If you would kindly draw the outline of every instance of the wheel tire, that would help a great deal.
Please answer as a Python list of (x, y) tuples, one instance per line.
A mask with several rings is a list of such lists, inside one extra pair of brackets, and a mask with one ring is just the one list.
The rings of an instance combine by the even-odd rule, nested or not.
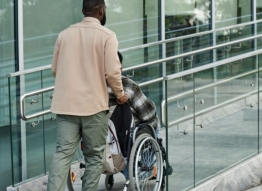
[(159, 190), (164, 191), (166, 186), (165, 184), (165, 180), (166, 176), (165, 178), (165, 172), (166, 170), (164, 166), (163, 167), (163, 171), (162, 178), (161, 189)]
[[(106, 175), (105, 182), (105, 186), (107, 190), (111, 190), (113, 187), (114, 183), (114, 179), (113, 175)], [(112, 177), (112, 180), (110, 180), (110, 177)]]
[[(138, 173), (138, 167), (134, 166), (138, 166), (140, 153), (144, 147), (145, 149), (146, 147), (146, 151), (144, 151), (145, 155), (151, 154), (152, 153), (148, 153), (148, 148), (149, 150), (151, 146), (154, 150), (154, 157), (155, 157), (157, 161), (156, 170), (156, 176), (155, 178), (149, 177), (148, 180), (156, 181), (154, 183), (154, 185), (152, 191), (159, 191), (161, 187), (163, 171), (163, 164), (161, 150), (157, 142), (154, 138), (148, 134), (142, 134), (138, 136), (138, 137), (135, 141), (132, 147), (130, 156), (129, 161), (129, 182), (130, 180), (129, 186), (131, 190), (132, 191), (143, 191), (143, 189), (141, 190), (138, 186), (138, 178), (136, 177)], [(144, 168), (148, 168), (143, 171), (149, 171), (148, 169), (151, 167), (146, 167)], [(145, 187), (150, 186), (148, 183)], [(152, 172), (153, 175), (154, 170), (154, 166)], [(143, 172), (145, 175), (147, 172), (146, 173)], [(142, 163), (144, 162), (139, 162)]]

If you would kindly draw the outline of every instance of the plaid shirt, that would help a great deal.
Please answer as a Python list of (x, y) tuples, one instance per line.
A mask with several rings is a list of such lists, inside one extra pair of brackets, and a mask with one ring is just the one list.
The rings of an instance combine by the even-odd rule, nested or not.
[[(155, 130), (158, 128), (158, 117), (156, 113), (156, 107), (154, 103), (144, 95), (140, 88), (135, 82), (130, 79), (123, 76), (122, 75), (122, 79), (123, 87), (125, 92), (129, 97), (129, 103), (131, 107), (131, 110), (136, 122), (145, 122), (152, 121), (148, 124), (150, 124), (153, 126)], [(108, 86), (109, 98), (109, 106), (113, 106), (117, 105), (116, 98), (111, 88), (109, 87)]]

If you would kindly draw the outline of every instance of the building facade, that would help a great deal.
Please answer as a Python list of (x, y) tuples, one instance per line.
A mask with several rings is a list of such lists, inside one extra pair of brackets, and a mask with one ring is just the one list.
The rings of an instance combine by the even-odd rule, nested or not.
[[(124, 75), (128, 76), (140, 84), (143, 91), (156, 103), (159, 115), (163, 117), (161, 106), (162, 101), (173, 93), (177, 94), (218, 81), (236, 77), (237, 80), (227, 84), (222, 88), (225, 92), (218, 88), (207, 89), (204, 93), (193, 99), (202, 103), (196, 106), (191, 99), (185, 97), (170, 104), (168, 109), (169, 121), (181, 119), (181, 122), (174, 122), (174, 130), (170, 127), (170, 134), (169, 138), (170, 148), (180, 156), (171, 163), (179, 172), (169, 177), (171, 187), (178, 191), (191, 188), (216, 173), (231, 166), (253, 154), (260, 152), (259, 98), (255, 102), (252, 108), (253, 115), (244, 114), (241, 119), (249, 121), (250, 134), (242, 139), (239, 132), (234, 136), (240, 148), (227, 148), (227, 153), (242, 150), (247, 150), (244, 154), (229, 161), (225, 162), (222, 156), (209, 156), (209, 161), (221, 157), (221, 165), (212, 171), (212, 164), (207, 172), (197, 174), (203, 166), (201, 150), (202, 146), (201, 139), (205, 140), (207, 134), (215, 134), (215, 129), (198, 134), (192, 126), (197, 125), (196, 111), (209, 108), (236, 97), (236, 93), (242, 96), (250, 91), (246, 85), (242, 90), (239, 84), (243, 83), (259, 89), (259, 71), (261, 65), (260, 54), (255, 55), (251, 52), (258, 51), (262, 46), (261, 37), (254, 38), (262, 33), (262, 0), (134, 0), (130, 1), (116, 0), (106, 0), (107, 23), (106, 27), (116, 32), (119, 43), (119, 49), (123, 56)], [(44, 174), (48, 172), (51, 157), (55, 147), (55, 131), (54, 114), (49, 114), (27, 120), (21, 120), (21, 96), (27, 93), (54, 86), (54, 80), (49, 69), (51, 64), (54, 45), (59, 32), (71, 25), (82, 20), (83, 16), (81, 12), (82, 1), (68, 0), (0, 0), (0, 173), (1, 177), (0, 190), (4, 190), (8, 185), (14, 185)], [(48, 109), (50, 105), (52, 92), (48, 91), (38, 95), (28, 96), (25, 100), (25, 113), (29, 115)], [(194, 76), (186, 74), (169, 82), (164, 86), (163, 77), (211, 64), (239, 56), (239, 60), (199, 72)], [(190, 132), (186, 138), (181, 139), (179, 127), (180, 123), (184, 132)], [(185, 154), (181, 151), (180, 146), (187, 143), (189, 148)], [(254, 70), (258, 70), (255, 74), (247, 74), (243, 78), (237, 76)], [(194, 119), (190, 123), (191, 118), (183, 121), (183, 117), (191, 114)], [(7, 74), (21, 72), (22, 74), (7, 77)], [(179, 106), (187, 104), (188, 109), (181, 110)], [(32, 71), (38, 67), (39, 71), (23, 73), (23, 71)], [(252, 101), (253, 97), (247, 97), (246, 102)], [(206, 50), (190, 54), (186, 54), (199, 50)], [(176, 167), (183, 167), (180, 173)], [(225, 142), (231, 138), (227, 134)], [(180, 144), (172, 145), (172, 140)], [(173, 58), (175, 55), (186, 55)], [(235, 44), (225, 44), (235, 41)], [(244, 110), (240, 108), (236, 113)], [(173, 110), (172, 105), (177, 106)], [(218, 48), (208, 49), (215, 46)]]

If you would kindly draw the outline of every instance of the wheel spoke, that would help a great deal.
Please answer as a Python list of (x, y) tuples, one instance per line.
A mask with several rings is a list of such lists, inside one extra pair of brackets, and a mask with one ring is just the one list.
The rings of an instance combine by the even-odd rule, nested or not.
[(158, 144), (155, 139), (148, 135), (140, 135), (135, 142), (132, 148), (130, 156), (129, 171), (129, 176), (134, 178), (130, 178), (130, 184), (131, 190), (144, 191), (159, 191), (161, 185), (162, 179), (162, 158), (160, 149)]

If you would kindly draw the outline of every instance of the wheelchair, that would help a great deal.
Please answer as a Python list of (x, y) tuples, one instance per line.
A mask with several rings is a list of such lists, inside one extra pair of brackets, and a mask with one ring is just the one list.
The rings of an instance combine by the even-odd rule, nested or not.
[[(165, 189), (165, 169), (167, 164), (165, 164), (165, 150), (162, 144), (162, 139), (157, 139), (155, 129), (150, 125), (146, 123), (133, 125), (134, 123), (132, 118), (130, 129), (127, 135), (129, 137), (128, 146), (128, 150), (126, 158), (127, 160), (127, 164), (126, 168), (128, 172), (128, 179), (126, 172), (125, 175), (127, 181), (124, 186), (123, 190), (126, 191), (127, 189), (133, 191), (157, 191)], [(69, 191), (77, 191), (81, 190), (82, 184), (82, 178), (84, 173), (85, 167), (85, 162), (80, 145), (74, 156), (73, 162), (69, 171), (67, 181), (67, 186)], [(114, 179), (113, 175), (106, 175), (105, 182), (105, 188), (110, 191), (114, 185)]]

